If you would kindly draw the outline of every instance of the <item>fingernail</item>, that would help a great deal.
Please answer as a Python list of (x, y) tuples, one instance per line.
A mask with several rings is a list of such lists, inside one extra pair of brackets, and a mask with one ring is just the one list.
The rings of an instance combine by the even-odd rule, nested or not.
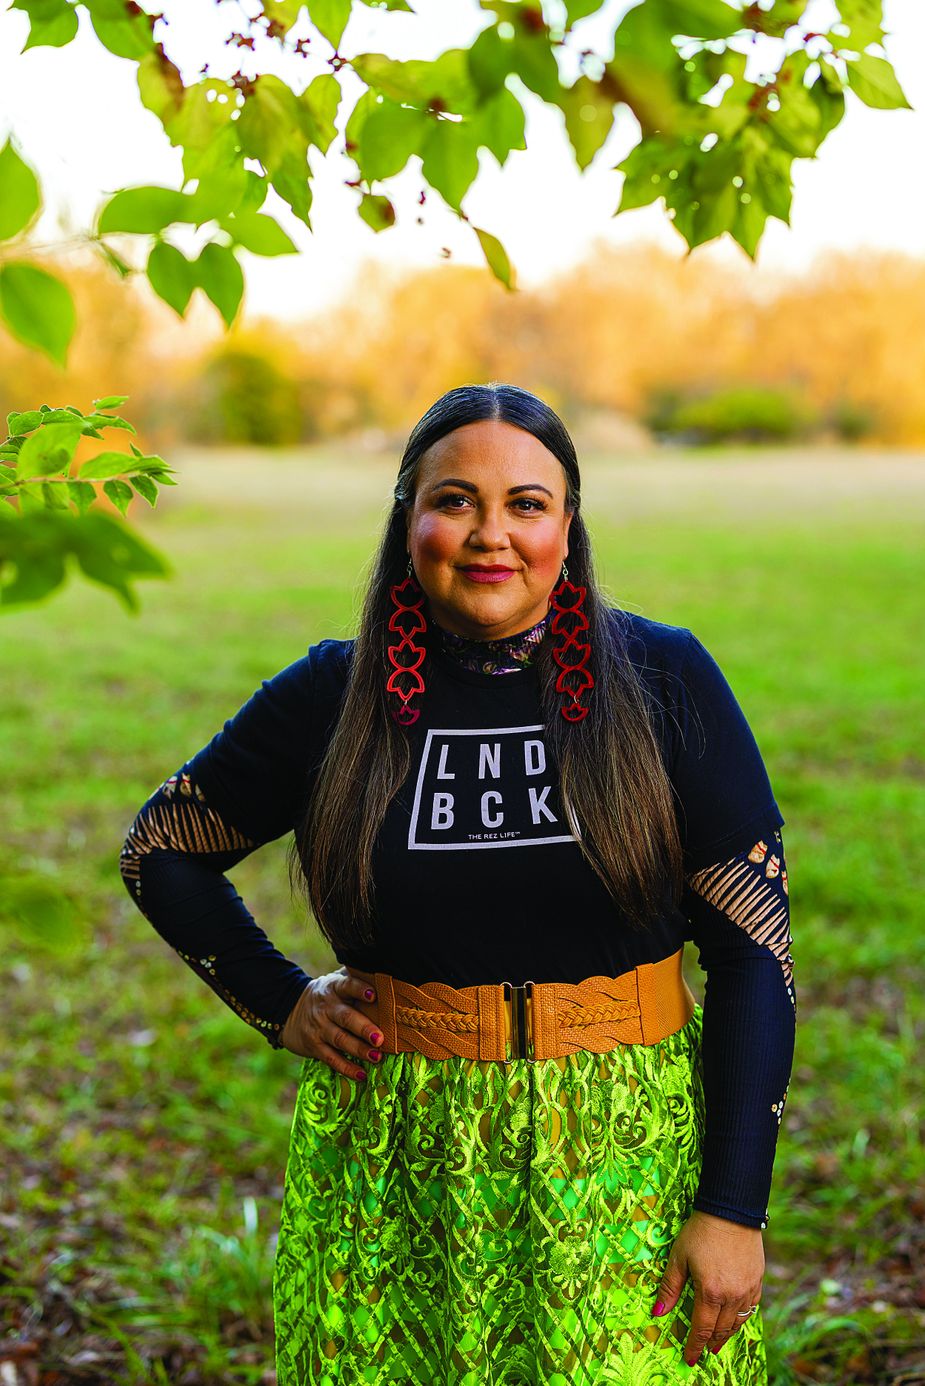
[(368, 1053), (369, 1058), (372, 1060), (377, 1061), (381, 1058), (381, 1054), (379, 1050), (375, 1049), (371, 1049)]
[(652, 1312), (652, 1316), (660, 1316), (664, 1314), (666, 1306), (662, 1301), (657, 1301)]
[(358, 1080), (366, 1080), (366, 1074), (365, 1070), (357, 1070), (356, 1076)]
[(687, 1365), (691, 1366), (695, 1366), (699, 1360), (699, 1357), (696, 1357), (692, 1359), (686, 1359)]
[(383, 1039), (383, 1035), (378, 1032), (372, 1031), (370, 1037), (371, 1042), (375, 1045), (377, 1045), (381, 1043)]
[(374, 993), (372, 989), (367, 988), (365, 992), (365, 999), (370, 1000), (374, 1000)]
[(722, 1345), (719, 1345), (711, 1349), (711, 1351), (714, 1355), (718, 1353), (721, 1349)]

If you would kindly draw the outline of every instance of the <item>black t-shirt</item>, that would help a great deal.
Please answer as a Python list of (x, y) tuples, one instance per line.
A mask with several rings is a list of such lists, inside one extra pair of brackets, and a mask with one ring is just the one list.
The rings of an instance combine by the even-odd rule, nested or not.
[[(377, 943), (364, 951), (337, 953), (338, 961), (420, 982), (438, 980), (457, 986), (500, 981), (576, 981), (593, 974), (613, 975), (672, 954), (691, 934), (682, 911), (668, 909), (656, 928), (642, 937), (625, 924), (595, 871), (583, 859), (559, 796), (555, 769), (546, 753), (535, 665), (499, 676), (462, 668), (438, 649), (432, 652), (421, 718), (408, 731), (412, 754), (411, 773), (387, 811), (374, 856)], [(629, 655), (655, 696), (665, 762), (675, 791), (685, 866), (690, 871), (728, 857), (784, 824), (756, 740), (721, 670), (692, 631), (619, 612), (630, 627)], [(304, 809), (311, 782), (306, 766), (318, 764), (343, 696), (352, 641), (325, 640), (267, 682), (188, 765), (192, 777), (227, 818), (257, 842), (289, 832)]]
[[(708, 1128), (697, 1208), (752, 1225), (764, 1225), (775, 1143), (792, 1060), (795, 1000), (781, 954), (690, 890), (647, 932), (631, 929), (578, 847), (545, 743), (535, 665), (498, 675), (469, 670), (436, 647), (430, 652), (421, 716), (409, 730), (412, 770), (390, 805), (374, 851), (375, 941), (366, 948), (338, 950), (338, 961), (420, 982), (439, 980), (455, 986), (504, 981), (578, 981), (592, 974), (617, 975), (641, 963), (659, 961), (693, 938), (708, 976), (704, 1010), (704, 1057)], [(615, 609), (611, 619), (624, 625), (629, 655), (649, 691), (663, 758), (673, 789), (687, 877), (771, 844), (782, 861), (779, 828), (784, 822), (752, 731), (722, 671), (692, 631)], [(239, 840), (222, 844), (237, 854), (210, 858), (213, 872), (300, 823), (345, 690), (353, 641), (323, 640), (261, 686), (183, 768), (190, 805), (197, 796)], [(213, 933), (224, 909), (227, 929), (248, 930), (276, 1000), (261, 1001), (271, 1043), (308, 977), (277, 953), (232, 890), (211, 917)], [(143, 867), (127, 885), (156, 927), (179, 949), (176, 930), (163, 927), (173, 886), (172, 917), (176, 921), (180, 873), (195, 868), (173, 841), (171, 854), (144, 849)], [(198, 969), (216, 990), (216, 953)], [(141, 891), (145, 872), (160, 883), (160, 897)], [(203, 948), (204, 934), (182, 954), (192, 965)], [(257, 1007), (234, 1005), (252, 1024)], [(202, 900), (202, 882), (183, 890)]]

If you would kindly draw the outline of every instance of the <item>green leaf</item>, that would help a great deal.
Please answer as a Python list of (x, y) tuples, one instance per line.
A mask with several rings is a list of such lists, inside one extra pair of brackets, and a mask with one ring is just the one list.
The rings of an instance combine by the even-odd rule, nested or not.
[(477, 109), (480, 93), (472, 78), (469, 50), (460, 48), (447, 50), (435, 60), (419, 60), (399, 61), (380, 53), (359, 54), (351, 60), (351, 65), (358, 76), (372, 88), (394, 101), (444, 113), (469, 114)]
[(494, 95), (490, 96), (468, 121), (477, 145), (487, 147), (502, 167), (512, 149), (526, 149), (524, 110), (516, 96), (507, 87), (502, 87)]
[(474, 228), (487, 262), (495, 277), (509, 289), (513, 291), (516, 287), (516, 278), (514, 269), (504, 248), (500, 241), (490, 233), (474, 226)]
[(778, 110), (771, 112), (767, 123), (777, 142), (794, 157), (814, 158), (825, 136), (820, 105), (805, 82), (810, 61), (804, 49), (799, 49), (787, 56), (782, 63), (777, 76), (780, 105)]
[(341, 95), (340, 85), (334, 74), (319, 74), (297, 99), (303, 130), (309, 142), (317, 147), (323, 155), (327, 152), (337, 132), (335, 123)]
[(13, 0), (10, 8), (24, 11), (29, 15), (31, 26), (30, 33), (22, 51), (39, 46), (61, 47), (72, 41), (78, 31), (78, 19), (75, 6), (64, 0)]
[(32, 410), (19, 413), (10, 413), (7, 417), (7, 426), (10, 436), (28, 432), (40, 425), (44, 418), (43, 412), (38, 410)]
[(563, 89), (558, 98), (558, 104), (564, 113), (566, 128), (579, 168), (583, 171), (589, 166), (595, 155), (604, 143), (612, 127), (614, 118), (614, 104), (610, 95), (596, 82), (584, 75), (579, 77), (572, 87)]
[(849, 88), (869, 107), (880, 109), (912, 108), (899, 83), (891, 64), (885, 59), (864, 53), (858, 59), (847, 60), (847, 75)]
[(310, 172), (307, 161), (308, 139), (302, 127), (304, 113), (298, 99), (289, 87), (273, 74), (263, 74), (257, 78), (242, 110), (237, 125), (244, 153), (249, 157), (259, 160), (269, 174), (272, 185), (293, 211), (311, 229), (308, 214), (311, 203)]
[(504, 87), (506, 78), (511, 70), (511, 41), (501, 38), (495, 25), (490, 25), (476, 37), (469, 50), (466, 61), (469, 76), (477, 92), (482, 99), (497, 92)]
[(76, 313), (72, 297), (67, 287), (55, 277), (32, 265), (14, 260), (0, 265), (0, 314), (12, 335), (25, 345), (38, 348), (63, 368), (67, 363), (67, 352), (76, 324)]
[(220, 219), (220, 225), (236, 242), (252, 253), (268, 257), (297, 252), (297, 247), (286, 232), (272, 217), (245, 208), (239, 210), (233, 215)]
[(743, 248), (753, 261), (755, 258), (758, 244), (764, 231), (768, 215), (768, 210), (755, 195), (749, 195), (749, 201), (744, 201), (741, 192), (736, 216), (730, 229), (730, 234)]
[(45, 504), (49, 509), (69, 509), (68, 500), (62, 483), (43, 481), (41, 485), (42, 493)]
[(128, 399), (129, 395), (113, 395), (105, 397), (92, 400), (92, 402), (96, 411), (121, 407)]
[(80, 479), (86, 481), (104, 480), (119, 476), (134, 470), (135, 464), (134, 459), (130, 454), (114, 451), (105, 451), (85, 461), (79, 468)]
[(38, 510), (32, 509), (36, 502), (29, 502), (24, 488), (20, 493), (20, 514), (0, 504), (0, 610), (43, 600), (63, 583), (65, 576), (65, 551), (61, 526), (69, 517), (64, 512), (48, 510), (42, 501), (38, 501)]
[(285, 36), (297, 23), (304, 5), (304, 0), (264, 0), (262, 7), (266, 18), (271, 21), (272, 28), (267, 32), (274, 32), (277, 36), (281, 35)]
[(139, 186), (118, 191), (100, 211), (97, 228), (99, 234), (120, 233), (157, 233), (174, 223), (194, 222), (191, 196), (175, 189), (155, 186)]
[(272, 187), (289, 206), (293, 213), (311, 230), (309, 211), (312, 201), (312, 192), (305, 153), (292, 152), (274, 171), (271, 181)]
[(76, 506), (79, 514), (85, 514), (96, 498), (96, 492), (94, 487), (86, 482), (78, 480), (70, 480), (66, 483), (69, 496)]
[(103, 490), (106, 495), (113, 503), (125, 518), (128, 506), (134, 498), (132, 487), (127, 482), (119, 480), (108, 480), (103, 483)]
[(182, 148), (183, 169), (186, 180), (198, 180), (191, 209), (197, 225), (215, 216), (233, 211), (246, 199), (251, 178), (257, 176), (244, 168), (244, 155), (235, 116), (241, 108), (241, 93), (229, 82), (215, 78), (204, 78), (183, 91), (182, 101), (177, 110), (165, 109), (162, 119), (171, 143)]
[(732, 7), (723, 0), (655, 0), (655, 7), (659, 12), (659, 18), (665, 29), (672, 36), (680, 35), (707, 40), (717, 40), (726, 38), (738, 32), (744, 27), (745, 22), (740, 6)]
[(41, 196), (36, 176), (15, 150), (9, 139), (0, 151), (0, 227), (0, 241), (7, 240), (24, 230), (32, 223), (41, 206)]
[(680, 133), (692, 110), (684, 95), (685, 70), (671, 41), (673, 25), (668, 22), (661, 3), (640, 3), (624, 16), (614, 35), (614, 57), (605, 67), (602, 83), (616, 101), (621, 101), (629, 105), (640, 124), (644, 137), (657, 133), (667, 137)]
[(128, 4), (123, 0), (81, 0), (89, 12), (94, 30), (104, 46), (117, 56), (135, 60), (143, 58), (154, 49), (153, 18), (136, 4)]
[(434, 120), (422, 111), (401, 105), (388, 98), (383, 98), (380, 103), (372, 106), (361, 126), (357, 148), (353, 155), (363, 178), (371, 182), (387, 178), (400, 172), (413, 154), (421, 153)]
[(844, 115), (845, 107), (844, 92), (840, 86), (836, 87), (821, 77), (818, 77), (808, 90), (811, 98), (818, 111), (818, 116), (820, 135), (824, 139), (829, 132), (839, 124)]
[(56, 475), (68, 470), (82, 432), (79, 422), (72, 418), (71, 423), (53, 423), (38, 429), (29, 435), (21, 446), (17, 461), (17, 478), (21, 480)]
[(396, 218), (394, 207), (390, 200), (385, 196), (363, 193), (358, 210), (360, 216), (376, 233), (393, 226)]
[(477, 176), (479, 169), (477, 140), (468, 124), (447, 120), (438, 120), (433, 123), (424, 143), (422, 154), (422, 172), (427, 181), (440, 192), (450, 207), (460, 212), (462, 199)]
[(131, 579), (142, 576), (168, 577), (171, 572), (166, 560), (145, 544), (124, 522), (104, 513), (93, 510), (81, 518), (70, 516), (73, 525), (72, 546), (81, 568), (86, 576), (115, 591), (129, 611), (136, 612), (139, 608), (138, 600), (130, 585)]
[(137, 81), (142, 104), (156, 115), (166, 130), (169, 124), (179, 116), (183, 106), (186, 92), (180, 71), (166, 54), (161, 46), (158, 46), (139, 61), (137, 71)]
[(840, 27), (848, 27), (848, 45), (840, 34), (834, 33), (830, 35), (834, 48), (844, 48), (849, 46), (858, 51), (862, 51), (872, 43), (882, 43), (884, 36), (883, 25), (882, 0), (835, 0), (843, 22)]
[(148, 476), (136, 476), (131, 479), (131, 484), (135, 489), (148, 503), (153, 508), (156, 506), (158, 495), (157, 485)]
[(570, 27), (584, 18), (600, 10), (605, 0), (565, 0), (568, 27)]
[(679, 169), (686, 157), (677, 141), (664, 139), (653, 135), (640, 140), (623, 160), (615, 166), (615, 171), (621, 171), (625, 174), (619, 203), (615, 214), (650, 204), (667, 193), (671, 171)]
[(333, 48), (337, 50), (351, 13), (351, 0), (310, 0), (309, 11), (312, 22), (319, 31), (331, 44)]
[(377, 8), (389, 11), (405, 11), (414, 13), (413, 9), (408, 0), (362, 0), (362, 2), (371, 8)]
[(152, 248), (147, 261), (146, 273), (153, 290), (183, 318), (192, 293), (197, 286), (196, 269), (177, 248), (160, 240)]
[(131, 423), (119, 416), (102, 413), (96, 413), (84, 416), (83, 421), (84, 432), (89, 433), (91, 429), (109, 426), (135, 433), (137, 431)]
[(213, 242), (204, 246), (195, 264), (198, 282), (210, 300), (218, 310), (229, 328), (237, 313), (243, 296), (244, 280), (240, 265), (231, 249)]

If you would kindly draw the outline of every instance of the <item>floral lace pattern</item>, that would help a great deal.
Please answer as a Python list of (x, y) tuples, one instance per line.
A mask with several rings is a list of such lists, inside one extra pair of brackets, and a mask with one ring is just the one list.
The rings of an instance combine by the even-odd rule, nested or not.
[(520, 670), (530, 663), (548, 628), (550, 617), (549, 613), (528, 630), (496, 640), (480, 641), (465, 638), (438, 626), (442, 650), (464, 668), (487, 674), (501, 674)]
[[(359, 1086), (311, 1058), (302, 1067), (292, 1127), (273, 1283), (278, 1386), (324, 1381), (326, 1386), (503, 1383), (507, 1386), (671, 1385), (690, 1374), (682, 1358), (694, 1301), (690, 1281), (674, 1311), (657, 1320), (650, 1315), (671, 1245), (688, 1216), (699, 1176), (704, 1126), (700, 1048), (702, 1012), (698, 1005), (686, 1027), (653, 1045), (621, 1045), (601, 1056), (588, 1051), (532, 1064), (516, 1059), (509, 1066), (461, 1058), (437, 1061), (415, 1051), (387, 1055)], [(760, 1309), (734, 1334), (718, 1357), (704, 1352), (698, 1377), (717, 1386), (767, 1386)]]

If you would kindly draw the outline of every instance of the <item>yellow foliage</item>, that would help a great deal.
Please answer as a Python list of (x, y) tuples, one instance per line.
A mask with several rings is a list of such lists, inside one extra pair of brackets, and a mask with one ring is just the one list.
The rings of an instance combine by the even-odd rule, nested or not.
[(925, 262), (896, 253), (829, 253), (800, 274), (774, 274), (745, 262), (732, 268), (703, 249), (688, 258), (642, 242), (618, 248), (599, 241), (583, 263), (541, 286), (509, 293), (484, 268), (444, 264), (416, 272), (388, 269), (372, 261), (359, 265), (354, 284), (341, 303), (292, 326), (247, 313), (228, 335), (198, 294), (184, 322), (154, 296), (141, 276), (122, 282), (98, 260), (56, 266), (77, 298), (79, 326), (65, 372), (0, 333), (0, 408), (5, 412), (44, 403), (88, 405), (94, 395), (128, 394), (127, 415), (139, 426), (141, 447), (161, 450), (183, 440), (184, 408), (212, 357), (237, 349), (263, 357), (294, 388), (304, 441), (374, 426), (400, 437), (442, 392), (462, 383), (504, 379), (536, 390), (575, 425), (583, 414), (603, 410), (638, 418), (652, 389), (663, 386), (693, 389), (745, 383), (794, 386), (819, 410), (848, 405), (868, 408), (877, 420), (877, 437), (884, 443), (915, 446), (925, 441), (925, 399), (918, 388), (925, 366), (925, 343), (918, 328), (925, 315)]

